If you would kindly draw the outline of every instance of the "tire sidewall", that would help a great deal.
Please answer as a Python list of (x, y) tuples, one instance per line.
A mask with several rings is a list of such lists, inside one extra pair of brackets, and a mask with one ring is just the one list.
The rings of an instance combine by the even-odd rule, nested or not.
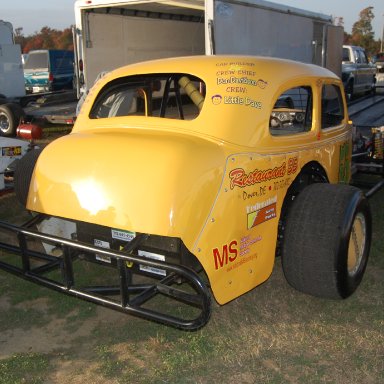
[[(340, 299), (348, 297), (355, 291), (362, 279), (366, 268), (372, 235), (370, 210), (368, 202), (362, 191), (352, 186), (337, 184), (314, 183), (308, 186), (296, 196), (288, 212), (284, 234), (282, 250), (282, 264), (284, 274), (289, 284), (300, 291), (323, 298)], [(361, 214), (365, 221), (365, 233), (361, 232), (358, 243), (361, 258), (355, 272), (351, 275), (348, 270), (348, 256), (349, 244), (356, 216)], [(360, 248), (365, 240), (364, 249)]]
[[(335, 269), (339, 275), (338, 280), (338, 289), (341, 297), (345, 298), (351, 295), (356, 290), (362, 279), (367, 265), (371, 240), (371, 215), (367, 199), (363, 198), (361, 194), (355, 193), (347, 209), (346, 209), (344, 218), (341, 225), (342, 225), (338, 254), (335, 260), (336, 262)], [(365, 245), (362, 257), (357, 271), (352, 276), (348, 270), (348, 251), (350, 239), (355, 218), (359, 213), (363, 214), (365, 221)]]

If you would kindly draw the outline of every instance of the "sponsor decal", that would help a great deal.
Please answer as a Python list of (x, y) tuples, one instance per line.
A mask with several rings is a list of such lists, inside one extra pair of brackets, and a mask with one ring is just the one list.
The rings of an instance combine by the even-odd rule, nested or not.
[(249, 253), (250, 251), (250, 247), (254, 244), (262, 240), (262, 236), (252, 237), (249, 235), (241, 238), (240, 247), (240, 256), (243, 256)]
[(218, 247), (213, 249), (213, 254), (214, 258), (215, 268), (217, 270), (235, 261), (238, 255), (238, 250), (237, 246), (238, 244), (237, 240), (233, 240), (228, 244), (224, 244), (221, 249), (221, 251)]
[(259, 101), (246, 97), (245, 98), (238, 96), (223, 96), (219, 94), (216, 94), (211, 97), (211, 101), (213, 105), (219, 105), (223, 102), (225, 103), (223, 104), (242, 105), (248, 107), (252, 107), (257, 109), (261, 109), (263, 104)]
[[(227, 78), (225, 77), (217, 77), (217, 85), (237, 85), (249, 86), (258, 87), (261, 89), (265, 89), (268, 83), (262, 79), (258, 79), (256, 80), (245, 76), (241, 77), (231, 76)], [(227, 92), (234, 92), (234, 90), (232, 90), (240, 87), (230, 87), (228, 86), (226, 89)], [(248, 75), (252, 76), (251, 72), (248, 71)], [(241, 75), (240, 72), (239, 70), (239, 75)], [(224, 73), (227, 74), (228, 76), (228, 73)], [(255, 73), (252, 74), (255, 75)], [(240, 71), (243, 72), (245, 71)]]
[(276, 218), (277, 214), (276, 203), (273, 203), (269, 205), (258, 210), (254, 212), (248, 213), (247, 218), (247, 228), (250, 229), (271, 219)]
[[(97, 239), (94, 239), (94, 245), (101, 248), (110, 249), (110, 246), (109, 242)], [(100, 254), (96, 254), (95, 256), (96, 260), (103, 261), (101, 262), (111, 263), (111, 259), (109, 256)]]
[(22, 153), (21, 146), (11, 146), (7, 147), (3, 147), (1, 148), (2, 156), (11, 156), (9, 157), (16, 156), (20, 156)]
[(216, 63), (216, 66), (219, 67), (229, 67), (231, 71), (236, 71), (240, 70), (244, 67), (254, 67), (255, 65), (255, 63), (251, 62), (241, 61), (237, 61), (235, 62), (220, 62)]
[(230, 184), (230, 188), (233, 189), (236, 187), (242, 188), (255, 185), (255, 184), (262, 183), (276, 179), (284, 177), (286, 173), (286, 164), (285, 162), (278, 166), (273, 168), (263, 169), (256, 169), (252, 171), (247, 174), (243, 168), (238, 168), (234, 169), (229, 172)]
[(261, 109), (262, 107), (262, 102), (246, 97), (245, 98), (238, 96), (224, 96), (224, 104), (231, 104), (242, 105), (248, 107), (252, 107), (257, 109)]
[(261, 236), (254, 237), (248, 236), (241, 237), (240, 244), (237, 240), (233, 240), (227, 244), (225, 244), (221, 247), (215, 248), (213, 250), (213, 255), (215, 267), (215, 271), (226, 267), (227, 272), (239, 267), (245, 263), (246, 263), (258, 258), (256, 253), (249, 255), (251, 250), (251, 246), (258, 242), (262, 240)]
[(247, 206), (246, 209), (247, 214), (258, 211), (270, 205), (278, 203), (277, 202), (277, 195), (271, 197), (264, 201), (260, 202), (258, 202), (255, 204)]
[(227, 272), (229, 272), (241, 266), (246, 263), (250, 262), (258, 258), (257, 254), (251, 254), (251, 255), (243, 257), (237, 262), (232, 264), (227, 268)]
[[(159, 275), (162, 276), (166, 276), (166, 270), (150, 266), (140, 264), (139, 269), (146, 272)], [(146, 258), (154, 260), (165, 261), (165, 256), (163, 255), (157, 254), (150, 252), (139, 250), (138, 255)]]
[(119, 229), (112, 229), (111, 232), (112, 238), (128, 242), (132, 241), (136, 236), (136, 232), (117, 230)]

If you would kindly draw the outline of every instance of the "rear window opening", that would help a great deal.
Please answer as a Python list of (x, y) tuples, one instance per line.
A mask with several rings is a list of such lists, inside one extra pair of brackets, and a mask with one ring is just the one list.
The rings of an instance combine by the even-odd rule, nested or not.
[(121, 78), (111, 82), (104, 87), (96, 99), (90, 113), (90, 119), (97, 119), (127, 116), (143, 116), (187, 120), (192, 120), (198, 116), (204, 104), (205, 92), (205, 84), (201, 79), (189, 74), (153, 74), (144, 76), (140, 75)]

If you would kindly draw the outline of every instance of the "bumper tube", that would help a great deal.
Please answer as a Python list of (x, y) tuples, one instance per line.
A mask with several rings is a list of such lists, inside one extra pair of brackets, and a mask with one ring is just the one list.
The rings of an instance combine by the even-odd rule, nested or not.
[[(0, 247), (3, 251), (0, 255), (0, 269), (11, 273), (24, 279), (60, 292), (119, 311), (180, 329), (192, 331), (202, 327), (209, 321), (211, 309), (211, 298), (209, 290), (199, 275), (193, 270), (183, 266), (150, 259), (142, 258), (133, 253), (140, 242), (140, 236), (130, 243), (129, 247), (121, 251), (110, 250), (79, 242), (37, 232), (29, 229), (28, 224), (19, 227), (5, 222), (0, 222), (0, 231), (11, 234), (15, 240), (8, 243), (0, 242)], [(99, 285), (79, 286), (75, 280), (81, 272), (74, 273), (74, 268), (81, 263), (88, 262), (81, 256), (85, 254), (98, 255), (115, 260), (114, 266), (98, 263), (109, 270), (114, 268), (116, 275), (116, 283), (112, 285)], [(44, 243), (53, 244), (61, 249), (61, 256), (54, 256), (31, 249), (31, 241), (40, 241)], [(134, 264), (165, 271), (165, 276), (147, 276), (139, 275), (130, 267)], [(61, 271), (60, 278), (47, 276), (50, 272), (56, 270)], [(164, 299), (157, 304), (155, 298), (164, 297), (172, 304), (164, 303)], [(139, 278), (140, 282), (134, 282), (135, 278)]]

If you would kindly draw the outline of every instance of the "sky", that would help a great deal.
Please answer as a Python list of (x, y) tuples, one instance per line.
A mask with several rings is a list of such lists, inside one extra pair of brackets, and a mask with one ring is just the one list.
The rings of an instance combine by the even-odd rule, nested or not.
[[(27, 36), (36, 32), (40, 31), (42, 27), (47, 26), (51, 28), (62, 30), (69, 27), (75, 23), (74, 10), (74, 0), (2, 0), (2, 4), (0, 7), (0, 19), (11, 22), (14, 28), (23, 27), (23, 35)], [(352, 26), (359, 18), (360, 11), (369, 6), (374, 7), (373, 12), (375, 16), (372, 23), (373, 30), (375, 34), (375, 39), (382, 38), (382, 34), (384, 22), (384, 0), (280, 0), (274, 0), (273, 2), (324, 14), (344, 18), (344, 27), (347, 33), (351, 33)]]

